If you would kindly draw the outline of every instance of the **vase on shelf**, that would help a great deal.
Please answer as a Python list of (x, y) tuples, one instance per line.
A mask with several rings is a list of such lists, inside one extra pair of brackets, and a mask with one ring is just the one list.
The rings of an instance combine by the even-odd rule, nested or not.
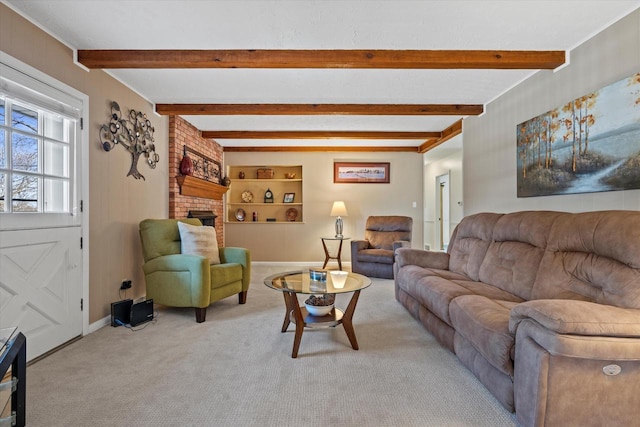
[(193, 163), (191, 159), (187, 153), (186, 146), (187, 145), (183, 146), (183, 157), (180, 163), (180, 173), (185, 176), (192, 176), (193, 174)]

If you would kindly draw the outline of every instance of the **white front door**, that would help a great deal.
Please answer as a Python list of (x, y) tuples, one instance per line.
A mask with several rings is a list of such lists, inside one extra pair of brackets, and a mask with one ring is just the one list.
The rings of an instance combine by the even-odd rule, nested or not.
[(80, 247), (81, 227), (7, 231), (0, 231), (0, 313), (0, 327), (17, 327), (28, 338), (27, 357), (30, 360), (82, 334), (82, 313), (81, 309), (82, 289), (82, 255)]
[(82, 146), (88, 140), (82, 117), (88, 117), (88, 97), (0, 51), (0, 328), (17, 327), (27, 337), (27, 356), (30, 360), (82, 334), (89, 317), (81, 308), (83, 296), (88, 297), (86, 264), (88, 253), (80, 247), (85, 226), (81, 198), (87, 185), (86, 175), (81, 166), (86, 163)]

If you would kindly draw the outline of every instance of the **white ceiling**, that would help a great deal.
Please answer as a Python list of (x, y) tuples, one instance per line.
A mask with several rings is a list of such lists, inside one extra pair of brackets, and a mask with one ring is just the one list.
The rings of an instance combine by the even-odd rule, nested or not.
[[(29, 19), (73, 49), (285, 49), (554, 50), (570, 50), (640, 6), (638, 0), (516, 0), (500, 1), (478, 0), (407, 1), (323, 0), (192, 0), (188, 1), (62, 0), (1, 0), (7, 5)], [(408, 70), (328, 69), (115, 69), (109, 73), (153, 103), (220, 103), (367, 104), (486, 104), (536, 71), (531, 70)], [(463, 116), (184, 116), (200, 130), (232, 130), (441, 131)], [(419, 146), (424, 140), (397, 141), (379, 140), (218, 140), (224, 146), (305, 145), (390, 146)]]

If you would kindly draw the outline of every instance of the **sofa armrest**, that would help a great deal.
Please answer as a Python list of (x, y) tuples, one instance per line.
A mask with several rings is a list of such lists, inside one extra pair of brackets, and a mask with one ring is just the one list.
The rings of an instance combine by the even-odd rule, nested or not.
[(449, 268), (449, 254), (444, 252), (428, 251), (403, 247), (396, 250), (396, 258), (395, 258), (398, 268), (400, 268), (405, 265), (414, 265), (426, 268), (432, 268), (446, 270)]
[(367, 240), (352, 240), (351, 243), (351, 251), (352, 257), (358, 252), (356, 251), (367, 249), (369, 248), (369, 241)]
[(411, 248), (411, 244), (409, 241), (399, 240), (401, 241), (397, 241), (393, 242), (393, 249), (395, 255), (396, 250), (400, 248)]
[(221, 247), (219, 250), (221, 263), (237, 263), (242, 265), (243, 273), (243, 291), (248, 290), (251, 276), (251, 257), (250, 252), (247, 248), (233, 247)]
[(532, 319), (545, 328), (559, 334), (587, 336), (620, 337), (640, 337), (640, 310), (623, 308), (584, 301), (555, 299), (557, 300), (538, 300), (528, 301), (517, 305), (511, 310), (509, 328), (512, 333), (516, 332), (519, 325), (524, 319)]
[(218, 249), (220, 254), (221, 263), (236, 263), (241, 264), (245, 267), (250, 267), (250, 255), (249, 250), (245, 248), (233, 247), (222, 247)]
[[(174, 300), (182, 300), (184, 293), (188, 293), (191, 306), (203, 307), (209, 304), (210, 288), (210, 267), (209, 260), (205, 257), (197, 255), (179, 254), (173, 254), (154, 258), (143, 264), (143, 268), (148, 296), (157, 295), (158, 302), (162, 304)], [(176, 281), (176, 275), (171, 273), (190, 273), (181, 277), (188, 277), (188, 280)]]
[(611, 419), (621, 420), (620, 425), (634, 424), (639, 403), (637, 389), (640, 358), (639, 310), (632, 310), (577, 300), (533, 300), (516, 305), (511, 311), (510, 330), (515, 332), (514, 383), (514, 396), (517, 418), (522, 425), (553, 425), (572, 424), (576, 425), (605, 424)]

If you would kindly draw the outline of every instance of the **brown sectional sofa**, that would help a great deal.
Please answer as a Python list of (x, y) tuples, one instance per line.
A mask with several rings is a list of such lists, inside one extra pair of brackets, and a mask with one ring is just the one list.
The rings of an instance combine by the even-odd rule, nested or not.
[(397, 300), (470, 370), (507, 409), (515, 412), (519, 422), (526, 426), (640, 425), (640, 211), (609, 211), (578, 213), (542, 211), (526, 211), (506, 214), (482, 213), (465, 217), (453, 233), (447, 253), (401, 248), (396, 251), (395, 288)]

